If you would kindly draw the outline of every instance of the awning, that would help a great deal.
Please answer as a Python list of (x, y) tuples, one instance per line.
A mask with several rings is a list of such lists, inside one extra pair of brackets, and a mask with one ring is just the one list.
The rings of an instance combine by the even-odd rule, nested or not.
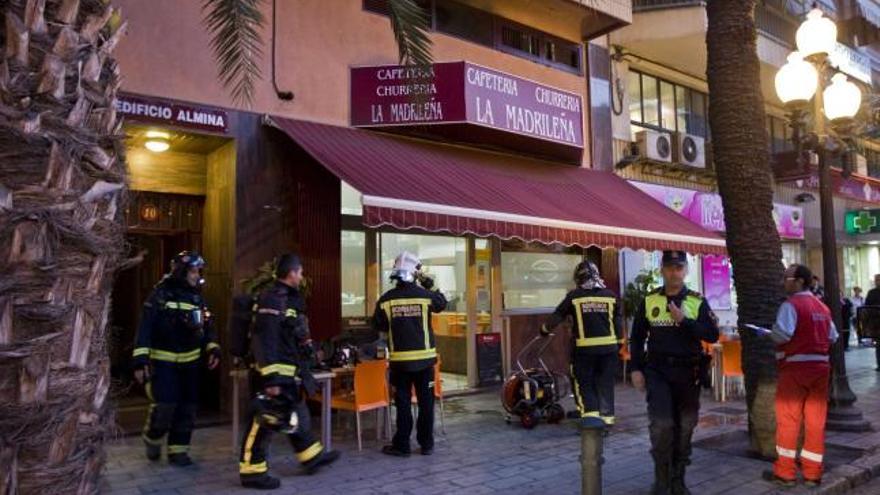
[(859, 46), (868, 45), (880, 41), (880, 7), (870, 0), (847, 0), (841, 4), (840, 13), (843, 21), (842, 24), (843, 30), (846, 36), (853, 39)]
[(610, 247), (651, 250), (678, 249), (694, 253), (717, 254), (726, 252), (724, 240), (681, 217), (613, 173), (596, 171), (516, 156), (482, 151), (375, 132), (275, 117), (267, 121), (284, 132), (324, 167), (362, 193), (364, 224), (369, 227), (391, 226), (397, 229), (512, 239), (550, 244)]

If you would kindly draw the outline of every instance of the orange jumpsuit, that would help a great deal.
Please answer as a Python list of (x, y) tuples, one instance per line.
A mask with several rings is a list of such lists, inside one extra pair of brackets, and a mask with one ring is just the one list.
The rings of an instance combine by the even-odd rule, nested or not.
[(831, 345), (837, 338), (837, 332), (827, 306), (811, 293), (806, 291), (794, 294), (781, 306), (773, 330), (772, 337), (777, 344), (778, 381), (775, 404), (777, 423), (777, 460), (774, 465), (774, 475), (785, 480), (795, 480), (797, 475), (796, 466), (798, 439), (803, 424), (804, 430), (804, 440), (800, 455), (801, 469), (806, 480), (820, 481), (822, 474), (822, 468), (830, 370), (829, 355)]

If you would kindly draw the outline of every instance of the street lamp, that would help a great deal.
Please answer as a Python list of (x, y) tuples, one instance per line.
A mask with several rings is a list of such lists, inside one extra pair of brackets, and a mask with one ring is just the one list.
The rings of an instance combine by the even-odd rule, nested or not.
[[(841, 328), (841, 307), (834, 219), (832, 180), (828, 155), (848, 153), (852, 139), (851, 134), (855, 117), (861, 104), (861, 91), (841, 73), (834, 73), (828, 62), (828, 54), (835, 49), (837, 32), (835, 24), (814, 7), (796, 33), (797, 51), (788, 56), (788, 61), (777, 73), (775, 83), (777, 94), (788, 110), (794, 139), (800, 156), (802, 151), (813, 151), (819, 157), (819, 171), (823, 266), (827, 302), (837, 327)], [(856, 398), (848, 383), (843, 342), (839, 340), (832, 348), (832, 376), (827, 423), (829, 429), (856, 431), (865, 431), (871, 427), (854, 405)], [(812, 129), (802, 138), (806, 114), (812, 111)], [(831, 130), (826, 130), (826, 118), (830, 123)], [(810, 99), (813, 105), (809, 108)]]

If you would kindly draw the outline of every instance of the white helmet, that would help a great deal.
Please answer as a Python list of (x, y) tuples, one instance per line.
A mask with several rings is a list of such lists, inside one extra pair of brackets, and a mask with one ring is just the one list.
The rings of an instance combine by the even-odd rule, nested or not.
[(416, 255), (407, 251), (404, 251), (395, 259), (391, 274), (391, 279), (394, 280), (394, 279), (410, 283), (414, 282), (416, 278), (416, 274), (421, 267), (421, 261)]

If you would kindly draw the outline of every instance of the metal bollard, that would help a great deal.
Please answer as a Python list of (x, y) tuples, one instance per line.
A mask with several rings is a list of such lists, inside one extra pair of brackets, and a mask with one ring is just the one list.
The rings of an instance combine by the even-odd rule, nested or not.
[(580, 427), (581, 445), (582, 491), (582, 495), (601, 495), (603, 490), (602, 481), (602, 466), (604, 462), (603, 454), (605, 423), (600, 418), (594, 417), (581, 418)]

